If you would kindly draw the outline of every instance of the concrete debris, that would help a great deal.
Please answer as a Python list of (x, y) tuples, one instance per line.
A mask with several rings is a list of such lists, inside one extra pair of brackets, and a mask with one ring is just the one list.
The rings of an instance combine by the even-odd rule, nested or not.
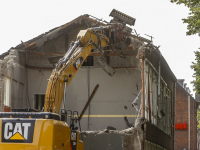
[(111, 77), (115, 74), (116, 70), (111, 67), (111, 66), (107, 64), (106, 60), (102, 57), (98, 59), (97, 58), (97, 63), (107, 74), (111, 76)]
[(83, 133), (90, 134), (97, 134), (95, 135), (100, 134), (110, 133), (113, 134), (118, 134), (122, 135), (129, 134), (133, 134), (137, 129), (138, 131), (138, 127), (139, 127), (142, 122), (143, 124), (143, 120), (142, 120), (138, 118), (136, 121), (137, 123), (135, 127), (131, 127), (127, 129), (121, 130), (110, 130), (106, 129), (102, 130), (90, 131), (83, 131)]
[(135, 38), (132, 38), (131, 36), (131, 42), (133, 50), (138, 50), (140, 47), (141, 46), (143, 45), (141, 41)]
[(146, 49), (144, 45), (141, 45), (138, 50), (138, 55), (136, 56), (139, 60), (140, 59), (144, 58), (145, 53), (145, 49)]
[[(143, 120), (142, 119), (138, 119), (139, 124), (136, 125), (138, 125), (137, 127), (133, 127), (123, 130), (107, 130), (107, 129), (96, 131), (86, 131), (81, 133), (85, 135), (83, 137), (84, 145), (85, 149), (88, 150), (96, 148), (98, 150), (102, 149), (106, 149), (125, 150), (133, 150), (131, 149), (137, 150), (141, 150), (142, 146), (143, 136), (143, 131), (141, 127), (143, 122)], [(99, 144), (99, 143), (101, 143), (100, 147)]]
[(107, 130), (115, 130), (117, 129), (111, 126), (107, 126)]
[(115, 134), (121, 134), (119, 135), (132, 134), (134, 131), (134, 127), (129, 128), (124, 130), (108, 130), (108, 129), (93, 131), (83, 131), (84, 133), (89, 134), (97, 134), (95, 135), (108, 133)]

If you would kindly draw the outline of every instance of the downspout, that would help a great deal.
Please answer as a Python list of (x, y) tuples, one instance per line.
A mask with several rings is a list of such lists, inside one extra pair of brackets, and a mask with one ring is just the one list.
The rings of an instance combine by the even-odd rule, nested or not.
[[(142, 117), (145, 121), (145, 74), (144, 76), (145, 72), (145, 48), (146, 47), (142, 46), (138, 49), (138, 53), (136, 57), (140, 60), (141, 63), (142, 61), (141, 77), (142, 75), (142, 96), (141, 100), (142, 104), (142, 110), (143, 108), (142, 113)], [(145, 143), (145, 134), (144, 132), (146, 131), (143, 131), (143, 137), (142, 146), (142, 150), (144, 150), (145, 146), (144, 147)]]
[[(145, 57), (144, 59), (145, 52), (143, 52), (142, 65), (142, 97), (143, 111), (143, 118), (145, 121), (145, 86), (144, 88), (145, 84), (145, 76), (144, 78), (145, 70)], [(146, 149), (145, 148), (145, 134), (146, 136), (145, 132), (144, 134), (145, 130), (144, 128), (143, 135), (143, 141), (142, 150)]]
[(158, 74), (158, 91), (159, 103), (160, 101), (160, 82), (161, 74), (160, 76), (161, 69), (160, 65), (160, 61), (159, 59), (159, 63)]
[(190, 150), (190, 95), (188, 95), (188, 150)]
[(150, 100), (151, 102), (150, 97), (150, 84), (149, 86), (150, 82), (149, 80), (151, 79), (149, 79), (150, 77), (149, 78), (150, 74), (150, 70), (149, 72), (150, 68), (149, 70), (150, 67), (148, 65), (148, 100), (149, 114), (149, 120), (151, 123), (151, 107)]
[(172, 125), (172, 129), (173, 135), (172, 133), (173, 137), (173, 146), (174, 150), (175, 150), (175, 111), (176, 105), (175, 107), (176, 101), (175, 103), (176, 99), (176, 82), (174, 82), (173, 93), (172, 107), (173, 112), (171, 114), (173, 118), (172, 121), (173, 121)]
[[(89, 67), (88, 65), (87, 72), (87, 78), (88, 92), (88, 100), (90, 97), (90, 74)], [(90, 105), (89, 103), (88, 110), (88, 131), (90, 131)]]
[(145, 120), (145, 92), (144, 81), (145, 79), (144, 78), (145, 68), (144, 70), (145, 63), (144, 56), (142, 59), (142, 98), (143, 102), (142, 100), (143, 104), (143, 117)]
[[(160, 109), (161, 105), (160, 94), (160, 87), (161, 73), (161, 67), (160, 58), (159, 60), (158, 73), (158, 97), (157, 101), (158, 111), (157, 116), (159, 119), (160, 115)], [(158, 120), (158, 119), (157, 118), (157, 120)], [(157, 123), (158, 123), (158, 122), (157, 121)]]

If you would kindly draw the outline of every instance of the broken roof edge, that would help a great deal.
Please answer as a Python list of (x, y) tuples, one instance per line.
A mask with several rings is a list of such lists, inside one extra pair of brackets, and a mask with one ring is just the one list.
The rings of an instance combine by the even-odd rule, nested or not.
[(0, 55), (0, 60), (4, 59), (5, 56), (9, 55), (10, 50), (9, 50), (5, 52)]
[(167, 62), (162, 54), (159, 49), (156, 49), (155, 52), (156, 52), (159, 57), (160, 55), (161, 64), (163, 64), (163, 67), (167, 70), (165, 71), (169, 72), (169, 74), (175, 82), (176, 80), (177, 82), (177, 78), (176, 77), (169, 66)]
[(177, 79), (177, 81), (185, 81), (185, 79)]
[[(29, 47), (35, 44), (35, 41), (43, 37), (44, 36), (49, 34), (53, 32), (58, 29), (60, 30), (64, 29), (70, 25), (81, 19), (82, 19), (83, 16), (80, 16), (75, 19), (71, 21), (66, 23), (66, 24), (56, 27), (48, 31), (43, 33), (44, 34), (41, 34), (34, 38), (25, 42), (19, 44), (15, 47), (13, 48), (16, 49), (26, 49), (24, 48)], [(28, 45), (23, 44), (25, 43)]]
[(161, 59), (161, 63), (164, 62), (164, 66), (166, 70), (167, 68), (167, 72), (168, 70), (170, 74), (174, 81), (177, 81), (177, 79), (173, 72), (172, 71), (164, 57), (162, 55)]
[[(92, 18), (88, 17), (92, 15), (82, 15), (69, 22), (68, 22), (65, 24), (58, 27), (56, 27), (32, 39), (25, 42), (23, 42), (19, 44), (15, 47), (13, 48), (16, 49), (27, 49), (31, 47), (36, 48), (37, 48), (37, 41), (42, 39), (43, 38), (42, 42), (43, 41), (45, 40), (44, 38), (46, 35), (46, 38), (52, 34), (55, 34), (56, 31), (57, 36), (55, 37), (57, 37), (64, 33), (63, 31), (69, 27), (71, 25), (72, 25), (77, 22), (83, 19), (83, 20), (92, 22), (96, 24), (98, 24), (98, 26), (103, 26), (107, 25), (103, 23), (97, 18), (92, 16)], [(140, 36), (138, 36), (124, 32), (122, 33), (125, 35), (130, 36), (134, 38), (136, 38), (143, 42), (146, 42), (147, 43), (151, 41), (147, 39)], [(88, 26), (87, 24), (88, 28), (91, 28)]]
[[(175, 85), (177, 85), (189, 96), (196, 102), (199, 102), (189, 93), (177, 82), (176, 81), (177, 84)], [(196, 93), (195, 92), (195, 94), (196, 94)]]

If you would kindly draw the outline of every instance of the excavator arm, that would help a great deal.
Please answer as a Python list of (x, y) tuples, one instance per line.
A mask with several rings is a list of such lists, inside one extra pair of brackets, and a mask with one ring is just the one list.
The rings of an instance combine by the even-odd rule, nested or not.
[(77, 38), (76, 42), (71, 42), (71, 46), (65, 55), (62, 59), (60, 59), (52, 73), (49, 80), (46, 92), (45, 102), (44, 109), (45, 112), (50, 112), (59, 113), (61, 105), (64, 95), (64, 90), (70, 83), (81, 66), (86, 59), (90, 54), (92, 50), (93, 49), (97, 49), (102, 52), (103, 52), (102, 48), (109, 47), (110, 45), (109, 37), (101, 33), (109, 33), (110, 27), (111, 26), (106, 26), (102, 27), (90, 28), (86, 30), (81, 30), (77, 36)]

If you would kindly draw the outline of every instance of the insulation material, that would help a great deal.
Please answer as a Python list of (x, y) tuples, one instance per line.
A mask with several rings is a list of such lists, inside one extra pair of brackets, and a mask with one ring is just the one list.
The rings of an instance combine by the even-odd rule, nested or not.
[[(142, 102), (138, 100), (142, 100), (138, 98), (141, 96), (142, 88), (132, 103), (132, 107), (133, 105), (138, 112), (139, 112), (138, 107), (137, 109), (138, 103), (140, 103)], [(139, 106), (140, 106), (140, 105), (139, 104)]]
[(13, 65), (16, 61), (15, 60), (16, 56), (14, 54), (10, 54), (3, 59), (7, 60), (7, 68), (12, 67), (13, 67)]

